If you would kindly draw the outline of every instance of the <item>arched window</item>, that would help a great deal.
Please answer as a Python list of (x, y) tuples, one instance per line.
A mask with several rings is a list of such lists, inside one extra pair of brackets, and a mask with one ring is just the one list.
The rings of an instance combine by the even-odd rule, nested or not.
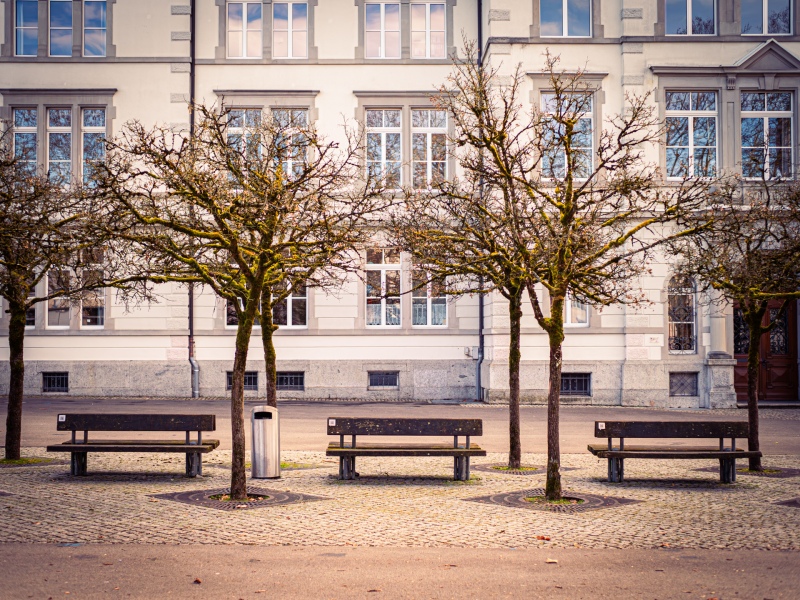
[(673, 354), (693, 354), (697, 352), (696, 328), (696, 287), (694, 282), (691, 278), (676, 275), (670, 279), (668, 287), (669, 351)]

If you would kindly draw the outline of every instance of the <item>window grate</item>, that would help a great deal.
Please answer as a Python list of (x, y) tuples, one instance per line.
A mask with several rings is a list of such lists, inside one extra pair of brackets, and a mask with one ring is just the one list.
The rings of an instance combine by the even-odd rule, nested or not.
[(669, 377), (669, 395), (672, 397), (690, 397), (698, 395), (698, 372), (670, 372)]
[(369, 388), (399, 388), (399, 371), (377, 371), (375, 372), (369, 372)]
[(562, 373), (561, 378), (561, 395), (566, 396), (582, 396), (587, 397), (591, 396), (591, 373)]
[(288, 391), (304, 391), (304, 372), (277, 372), (277, 390)]
[[(258, 391), (258, 371), (246, 371), (244, 377), (244, 391)], [(232, 388), (233, 373), (229, 370), (226, 374), (226, 390), (230, 391)]]
[(69, 392), (68, 372), (44, 372), (42, 375), (42, 392)]

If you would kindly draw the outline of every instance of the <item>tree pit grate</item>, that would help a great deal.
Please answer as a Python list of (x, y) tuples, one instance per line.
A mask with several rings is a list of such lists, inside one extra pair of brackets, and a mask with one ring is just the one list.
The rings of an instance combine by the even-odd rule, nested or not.
[[(497, 467), (507, 467), (507, 463), (492, 463), (490, 464), (472, 464), (469, 468), (473, 471), (486, 472), (504, 475), (526, 476), (533, 475), (546, 475), (546, 466), (540, 465), (522, 465), (523, 469), (502, 469)], [(574, 467), (562, 467), (559, 468), (561, 472), (576, 470)]]
[(519, 508), (549, 512), (569, 514), (614, 507), (641, 502), (638, 500), (572, 492), (567, 492), (563, 497), (567, 499), (583, 501), (576, 504), (556, 504), (532, 502), (525, 499), (529, 497), (544, 496), (544, 489), (531, 489), (527, 490), (499, 493), (486, 496), (463, 499), (467, 501), (497, 505), (512, 508)]
[[(770, 478), (774, 478), (778, 479), (796, 477), (800, 476), (800, 469), (780, 467), (765, 467), (766, 471), (764, 472), (752, 472), (748, 471), (746, 466), (741, 467), (737, 465), (737, 477), (741, 475), (744, 476)], [(704, 472), (711, 472), (718, 473), (720, 468), (711, 466), (713, 467), (707, 467), (695, 469), (695, 471)]]
[(800, 497), (774, 503), (777, 505), (791, 507), (796, 508), (800, 508)]
[(265, 496), (264, 500), (242, 502), (218, 500), (211, 498), (211, 496), (228, 494), (231, 488), (189, 491), (152, 495), (151, 498), (173, 501), (196, 506), (228, 511), (239, 511), (325, 500), (329, 498), (266, 488), (248, 488), (248, 496)]

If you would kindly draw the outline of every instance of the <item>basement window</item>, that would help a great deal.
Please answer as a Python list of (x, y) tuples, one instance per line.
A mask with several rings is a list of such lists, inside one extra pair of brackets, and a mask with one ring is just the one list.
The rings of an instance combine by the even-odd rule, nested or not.
[[(246, 371), (244, 377), (244, 391), (258, 391), (258, 371)], [(233, 373), (229, 370), (226, 375), (226, 390), (230, 391), (232, 388)]]
[(68, 372), (44, 372), (42, 375), (42, 392), (69, 392)]
[(698, 396), (698, 372), (669, 372), (669, 395), (672, 397), (691, 397)]
[(399, 389), (399, 371), (375, 371), (368, 373), (369, 377), (369, 389)]
[(561, 385), (560, 396), (566, 396), (591, 397), (591, 373), (562, 373), (561, 378)]
[(276, 386), (278, 391), (304, 391), (304, 372), (277, 372), (277, 381)]

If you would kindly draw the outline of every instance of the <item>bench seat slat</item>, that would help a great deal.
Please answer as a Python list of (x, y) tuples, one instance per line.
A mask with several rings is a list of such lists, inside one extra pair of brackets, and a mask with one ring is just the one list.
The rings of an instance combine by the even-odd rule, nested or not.
[[(730, 445), (726, 445), (727, 450), (720, 450), (719, 445), (709, 446), (688, 446), (668, 444), (660, 445), (631, 445), (625, 444), (624, 449), (620, 449), (619, 444), (615, 444), (610, 451), (607, 444), (590, 444), (587, 449), (596, 455), (602, 452), (616, 451), (629, 452), (654, 452), (675, 453), (698, 452), (704, 452), (723, 453), (730, 454)], [(737, 448), (736, 452), (747, 452), (742, 448)]]
[(137, 443), (119, 444), (100, 444), (93, 442), (85, 444), (74, 444), (67, 442), (57, 445), (47, 446), (47, 452), (142, 452), (151, 453), (164, 452), (185, 453), (189, 452), (206, 453), (213, 451), (220, 443), (211, 443), (204, 442), (200, 445), (180, 443), (176, 444), (172, 443), (166, 444), (154, 443), (150, 441), (142, 441)]
[(739, 459), (760, 456), (761, 452), (739, 451), (708, 451), (704, 452), (694, 451), (675, 451), (671, 452), (655, 451), (610, 451), (606, 450), (595, 453), (600, 458), (624, 458), (660, 459)]
[(412, 445), (406, 445), (398, 446), (373, 444), (356, 446), (356, 448), (340, 447), (338, 442), (329, 444), (326, 455), (331, 456), (446, 456), (486, 456), (486, 451), (477, 446), (473, 445), (468, 449), (464, 447), (455, 448), (451, 446), (439, 445), (434, 446)]

